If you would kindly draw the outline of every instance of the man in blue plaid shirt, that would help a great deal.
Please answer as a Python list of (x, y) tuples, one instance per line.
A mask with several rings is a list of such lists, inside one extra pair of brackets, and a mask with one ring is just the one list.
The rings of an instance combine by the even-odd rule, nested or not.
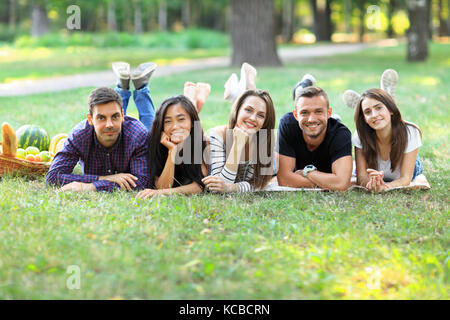
[[(47, 184), (62, 186), (61, 191), (111, 191), (118, 188), (126, 190), (138, 190), (147, 187), (149, 178), (148, 159), (148, 142), (149, 132), (143, 123), (136, 119), (124, 115), (122, 104), (122, 99), (117, 92), (109, 88), (98, 88), (91, 93), (88, 100), (89, 104), (89, 113), (86, 120), (79, 123), (71, 132), (61, 151), (57, 153), (46, 177)], [(83, 175), (71, 174), (77, 162), (82, 166)]]

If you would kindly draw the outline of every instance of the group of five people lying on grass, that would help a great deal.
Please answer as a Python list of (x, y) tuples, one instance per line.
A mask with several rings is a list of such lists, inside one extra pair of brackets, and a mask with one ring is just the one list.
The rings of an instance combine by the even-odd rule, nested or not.
[[(352, 142), (355, 147), (356, 176), (358, 184), (376, 192), (399, 186), (407, 186), (423, 169), (418, 156), (418, 150), (421, 145), (421, 132), (417, 126), (403, 120), (394, 99), (394, 89), (399, 75), (390, 68), (381, 77), (381, 89), (369, 89), (361, 95), (349, 90), (343, 95), (344, 102), (355, 110), (356, 130), (352, 138), (350, 131), (332, 112), (327, 93), (315, 85), (315, 78), (307, 74), (293, 89), (294, 110), (285, 114), (280, 120), (276, 145), (274, 131), (276, 119), (273, 101), (267, 91), (255, 89), (256, 70), (245, 62), (242, 67), (240, 81), (234, 73), (226, 82), (224, 98), (232, 103), (228, 124), (212, 128), (207, 136), (203, 133), (199, 114), (211, 89), (210, 84), (185, 82), (184, 94), (166, 99), (156, 111), (151, 98), (148, 82), (156, 67), (155, 63), (144, 63), (132, 72), (128, 63), (118, 62), (112, 65), (118, 81), (115, 90), (103, 87), (93, 90), (88, 98), (89, 110), (86, 120), (79, 123), (71, 132), (62, 150), (55, 156), (46, 178), (47, 184), (61, 187), (61, 191), (110, 191), (120, 188), (126, 190), (138, 190), (137, 198), (149, 198), (156, 195), (179, 194), (189, 195), (206, 191), (222, 193), (233, 192), (247, 192), (263, 190), (271, 182), (294, 188), (317, 188), (342, 191), (350, 187), (353, 166), (352, 155)], [(135, 87), (133, 97), (139, 113), (139, 120), (126, 116), (130, 96), (130, 79)], [(77, 163), (81, 164), (82, 174), (72, 174)]]

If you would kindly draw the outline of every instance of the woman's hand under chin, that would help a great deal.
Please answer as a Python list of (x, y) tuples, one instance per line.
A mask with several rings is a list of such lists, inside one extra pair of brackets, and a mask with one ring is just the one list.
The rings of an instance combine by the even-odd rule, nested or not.
[(169, 151), (173, 150), (176, 146), (176, 142), (175, 144), (168, 135), (164, 132), (162, 132), (160, 143), (166, 147)]

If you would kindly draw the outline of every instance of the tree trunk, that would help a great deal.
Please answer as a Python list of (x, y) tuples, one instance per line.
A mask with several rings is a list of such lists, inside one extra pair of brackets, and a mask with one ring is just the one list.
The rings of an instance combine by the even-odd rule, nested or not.
[[(422, 0), (426, 2), (426, 23), (427, 33), (428, 39), (432, 39), (433, 30), (432, 25), (432, 0)], [(416, 2), (419, 1), (421, 0), (417, 0), (416, 1)]]
[(49, 23), (46, 10), (45, 3), (38, 2), (34, 2), (32, 5), (32, 9), (31, 14), (32, 18), (31, 35), (35, 37), (38, 37), (43, 35), (49, 32)]
[(9, 26), (11, 29), (15, 29), (16, 25), (16, 0), (9, 0)]
[(446, 34), (447, 36), (450, 35), (450, 0), (448, 0), (447, 3), (447, 34)]
[(387, 15), (388, 22), (387, 37), (390, 38), (394, 37), (393, 23), (392, 22), (393, 15), (396, 9), (396, 0), (390, 0), (388, 4), (388, 17)]
[(423, 61), (427, 59), (428, 53), (428, 41), (427, 14), (427, 10), (425, 0), (408, 0), (407, 4), (408, 8), (410, 27), (408, 31), (408, 61)]
[(447, 35), (447, 28), (446, 21), (444, 20), (442, 12), (443, 0), (439, 0), (438, 3), (438, 9), (439, 27), (439, 36), (442, 37)]
[(359, 9), (360, 13), (360, 22), (359, 37), (359, 41), (362, 42), (363, 42), (363, 40), (365, 32), (365, 25), (364, 21), (365, 13), (365, 1), (363, 0), (358, 0)]
[(233, 66), (240, 66), (244, 61), (256, 66), (265, 65), (280, 66), (281, 62), (277, 54), (275, 36), (274, 7), (273, 0), (231, 0), (231, 33), (233, 49), (232, 58), (231, 62)]
[(285, 42), (291, 42), (293, 37), (294, 31), (295, 8), (295, 0), (283, 0), (282, 24), (282, 32), (283, 38)]
[(140, 0), (136, 0), (134, 3), (134, 26), (135, 32), (136, 34), (140, 34), (143, 32), (142, 15), (142, 8)]
[(314, 33), (317, 41), (331, 41), (332, 30), (331, 17), (331, 11), (330, 4), (331, 0), (310, 0), (311, 5), (314, 17)]
[(159, 4), (158, 18), (158, 22), (159, 28), (161, 31), (167, 31), (168, 24), (167, 5), (166, 1), (165, 0), (161, 0)]
[(117, 31), (117, 24), (115, 8), (115, 4), (114, 0), (110, 0), (108, 3), (107, 18), (107, 23), (109, 32), (110, 31)]
[(190, 0), (186, 0), (183, 2), (182, 9), (182, 22), (184, 27), (186, 28), (190, 26), (191, 26), (191, 4)]
[(344, 2), (345, 8), (345, 27), (346, 33), (352, 33), (352, 22), (351, 24), (352, 16), (352, 1), (350, 0), (345, 0), (345, 4)]

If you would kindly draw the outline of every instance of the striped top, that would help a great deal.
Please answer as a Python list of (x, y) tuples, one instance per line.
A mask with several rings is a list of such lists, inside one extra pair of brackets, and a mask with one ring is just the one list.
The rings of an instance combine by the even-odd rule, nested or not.
[(248, 182), (253, 179), (254, 171), (253, 165), (250, 164), (249, 161), (241, 162), (236, 173), (225, 167), (226, 161), (226, 146), (220, 134), (214, 130), (210, 130), (210, 154), (211, 156), (210, 161), (211, 175), (220, 177), (227, 183), (237, 184), (240, 192), (250, 192), (254, 191), (254, 187)]

